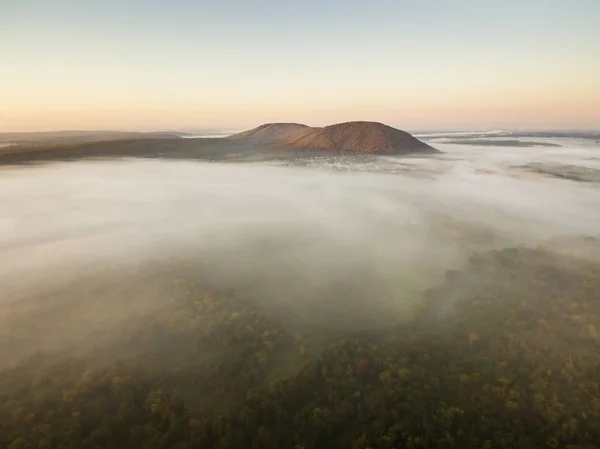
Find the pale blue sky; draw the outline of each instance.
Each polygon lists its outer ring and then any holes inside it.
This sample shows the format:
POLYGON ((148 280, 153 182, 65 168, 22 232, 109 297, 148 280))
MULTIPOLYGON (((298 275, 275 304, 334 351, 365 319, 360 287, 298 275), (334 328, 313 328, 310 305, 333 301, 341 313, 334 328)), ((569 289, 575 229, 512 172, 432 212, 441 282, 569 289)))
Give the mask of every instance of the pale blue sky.
POLYGON ((87 0, 0 0, 0 131, 71 128, 153 129, 203 127, 243 128, 267 121, 297 121, 317 125, 356 119, 383 121, 407 129, 465 127, 600 127, 600 0, 513 0, 501 1, 471 0, 371 1, 339 0, 281 1, 87 0))

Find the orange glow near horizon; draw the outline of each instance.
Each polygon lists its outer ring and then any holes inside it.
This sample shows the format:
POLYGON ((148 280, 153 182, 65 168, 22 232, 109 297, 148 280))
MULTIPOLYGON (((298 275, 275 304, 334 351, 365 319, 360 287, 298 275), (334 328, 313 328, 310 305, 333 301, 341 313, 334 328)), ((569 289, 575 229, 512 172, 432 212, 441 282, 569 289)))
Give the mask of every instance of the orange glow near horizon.
POLYGON ((105 85, 94 86, 75 79, 68 85, 63 82, 49 91, 44 84, 31 89, 24 83, 20 89, 5 92, 0 107, 0 131, 36 131, 68 129, 149 130, 185 129, 216 129, 237 130, 253 127, 266 122, 292 121, 317 126, 352 120, 369 120, 382 122, 405 129, 470 128, 492 127, 517 128, 557 128, 600 129, 600 82, 581 80, 577 83, 551 79, 529 80, 507 79, 502 82, 482 82, 473 77, 470 83, 448 78, 442 80, 406 78, 405 82, 385 79, 378 85, 352 86, 330 80, 328 84, 306 83, 292 90, 281 79, 279 84, 238 83, 233 89, 196 89, 186 84, 168 89, 151 92, 153 79, 147 80, 145 87, 105 85), (277 95, 266 95, 271 88, 277 95))
POLYGON ((579 98, 571 97, 533 99, 529 101, 494 101, 486 99, 470 103, 450 100, 442 104, 427 102, 399 107, 379 107, 375 105, 362 105, 343 107, 289 108, 248 108, 228 109, 220 108, 200 109, 131 109, 127 108, 75 109, 0 110, 0 132, 18 132, 64 130, 150 130, 207 129, 241 130, 269 122, 296 122, 316 126, 322 126, 339 122, 359 120, 378 121, 405 129, 504 128, 600 129, 600 94, 595 97, 579 98))

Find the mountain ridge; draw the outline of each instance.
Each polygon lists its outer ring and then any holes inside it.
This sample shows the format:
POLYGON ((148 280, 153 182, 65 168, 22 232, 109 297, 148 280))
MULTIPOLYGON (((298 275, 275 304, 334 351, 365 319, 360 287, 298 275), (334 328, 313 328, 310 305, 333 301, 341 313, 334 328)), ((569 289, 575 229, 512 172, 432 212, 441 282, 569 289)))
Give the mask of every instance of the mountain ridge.
POLYGON ((322 127, 313 127, 296 123, 267 123, 256 128, 228 137, 235 140, 247 140, 279 147, 301 149, 333 151, 354 151, 358 153, 406 154, 415 153, 440 153, 436 149, 421 141, 407 132, 378 122, 364 121, 350 121, 322 127))

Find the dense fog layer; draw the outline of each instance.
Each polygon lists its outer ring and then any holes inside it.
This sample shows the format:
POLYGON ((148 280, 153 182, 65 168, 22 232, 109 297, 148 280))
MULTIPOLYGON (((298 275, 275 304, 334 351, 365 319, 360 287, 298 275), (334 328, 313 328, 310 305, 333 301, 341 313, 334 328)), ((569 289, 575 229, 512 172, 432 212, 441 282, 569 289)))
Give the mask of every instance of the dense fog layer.
POLYGON ((275 314, 292 326, 331 330, 376 328, 383 318, 401 320, 408 316, 424 290, 435 285, 448 269, 459 268, 470 255, 480 250, 525 244, 534 245, 561 237, 600 234, 600 183, 556 176, 565 167, 577 167, 597 175, 599 148, 576 143, 563 148, 484 148, 437 144, 446 154, 430 158, 330 158, 282 164, 221 164, 195 161, 127 160, 68 162, 0 169, 0 319, 22 315, 21 324, 36 329, 22 344, 13 339, 14 321, 0 331, 1 363, 40 349, 66 348, 117 330, 121 324, 159 308, 170 296, 167 280, 183 278, 205 283, 209 288, 235 289, 257 301, 266 312, 275 314))

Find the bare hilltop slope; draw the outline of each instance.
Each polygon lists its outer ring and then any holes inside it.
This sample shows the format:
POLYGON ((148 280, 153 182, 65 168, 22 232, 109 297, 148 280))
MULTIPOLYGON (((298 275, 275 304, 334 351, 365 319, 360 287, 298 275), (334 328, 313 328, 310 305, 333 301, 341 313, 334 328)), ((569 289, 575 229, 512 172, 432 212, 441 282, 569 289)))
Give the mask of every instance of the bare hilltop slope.
POLYGON ((291 140, 287 144, 294 147, 301 148, 329 150, 351 150, 359 152, 374 153, 404 154, 413 153, 438 153, 435 149, 406 132, 377 122, 358 121, 337 124, 325 127, 291 140))
POLYGON ((310 150, 337 151, 343 150, 365 153, 407 154, 412 153, 437 153, 438 151, 404 131, 376 122, 356 121, 332 125, 321 128, 315 128, 304 125, 292 123, 271 123, 231 136, 230 139, 251 141, 282 147, 310 150))
POLYGON ((295 123, 267 123, 253 129, 229 136, 229 139, 238 140, 249 140, 264 143, 278 143, 288 141, 305 135, 313 131, 318 128, 313 128, 306 125, 295 123))

